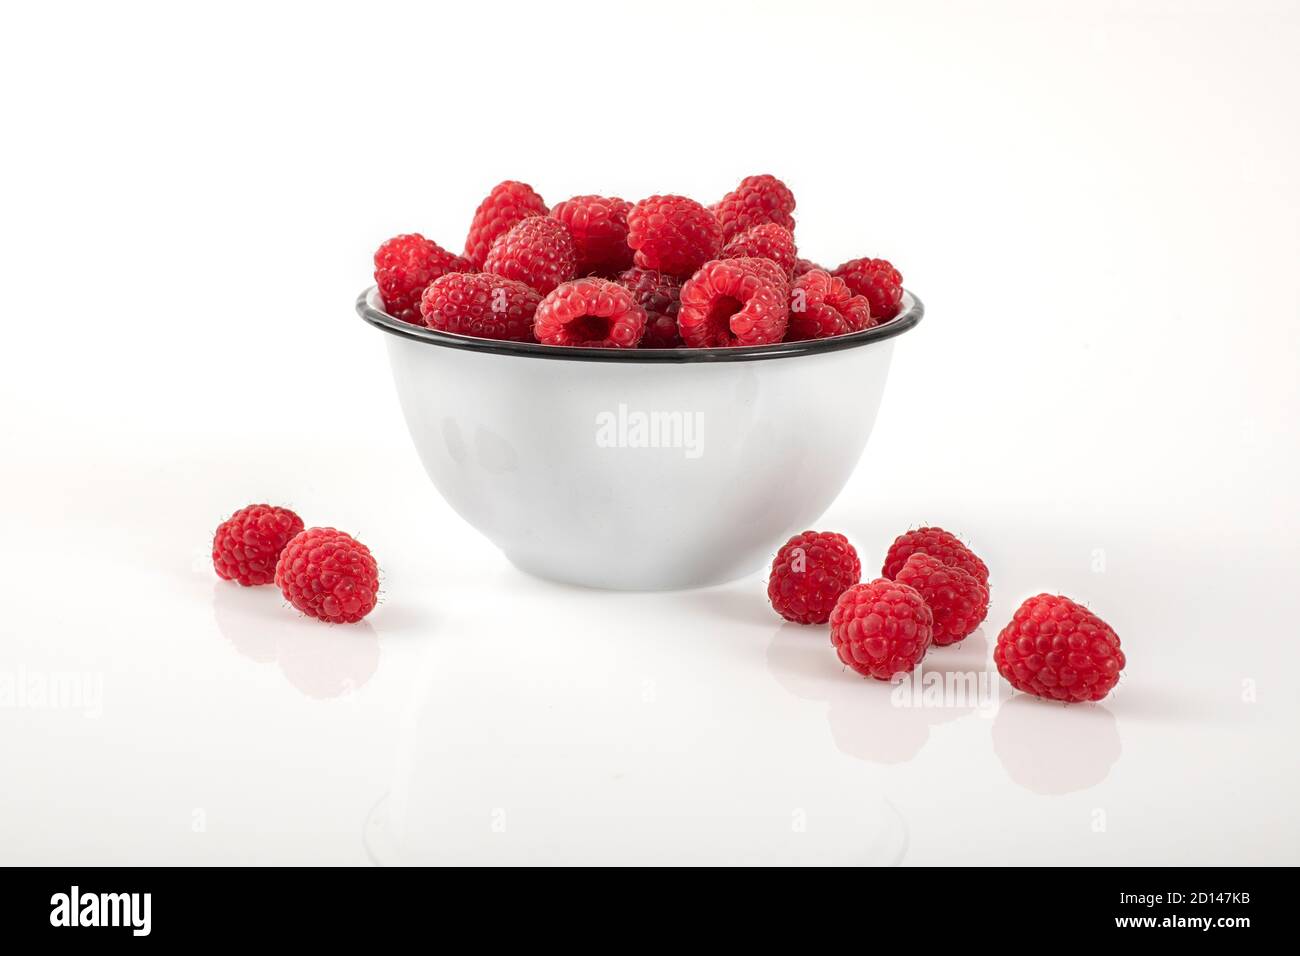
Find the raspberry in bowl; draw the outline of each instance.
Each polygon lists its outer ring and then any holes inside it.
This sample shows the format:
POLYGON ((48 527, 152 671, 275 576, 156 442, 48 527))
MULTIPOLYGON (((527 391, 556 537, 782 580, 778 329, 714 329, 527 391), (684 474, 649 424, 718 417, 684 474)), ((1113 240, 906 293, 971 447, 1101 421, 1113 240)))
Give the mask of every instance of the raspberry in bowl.
POLYGON ((794 196, 779 179, 752 175, 711 207, 669 192, 633 202, 615 196, 579 195, 550 208, 529 185, 512 181, 497 185, 477 209, 461 257, 412 232, 386 244, 376 259, 377 283, 357 299, 357 313, 383 333, 408 429, 430 479, 449 504, 525 572, 566 583, 621 590, 659 590, 712 585, 745 576, 771 561, 775 544, 814 524, 844 486, 862 454, 877 414, 896 337, 917 325, 924 309, 885 259, 855 259, 832 271, 798 257, 794 196), (391 288, 398 307, 385 308, 391 288))

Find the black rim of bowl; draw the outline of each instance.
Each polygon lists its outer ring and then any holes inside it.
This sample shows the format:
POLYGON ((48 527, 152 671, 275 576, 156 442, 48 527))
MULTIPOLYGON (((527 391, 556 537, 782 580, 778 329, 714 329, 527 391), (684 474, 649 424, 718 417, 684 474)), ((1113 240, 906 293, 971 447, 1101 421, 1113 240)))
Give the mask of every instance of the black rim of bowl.
POLYGON ((924 307, 920 299, 905 291, 903 310, 893 319, 867 330, 828 338, 768 345, 712 348, 612 349, 555 346, 478 338, 448 333, 407 323, 384 312, 371 303, 379 301, 376 289, 373 285, 361 293, 356 302, 356 311, 368 323, 388 333, 423 343, 468 351, 558 360, 636 363, 700 363, 773 359, 838 351, 892 338, 914 328, 924 316, 924 307))

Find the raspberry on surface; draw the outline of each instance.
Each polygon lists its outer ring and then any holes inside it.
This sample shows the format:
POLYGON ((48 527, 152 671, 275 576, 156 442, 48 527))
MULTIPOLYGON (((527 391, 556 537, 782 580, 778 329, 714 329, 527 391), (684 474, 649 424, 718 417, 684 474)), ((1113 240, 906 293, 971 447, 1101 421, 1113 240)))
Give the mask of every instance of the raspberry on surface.
POLYGON ((844 280, 854 294, 866 297, 869 301, 872 314, 879 324, 896 317, 900 309, 902 296, 902 275, 885 259, 859 258, 850 260, 832 270, 832 274, 844 280))
POLYGON ((546 216, 549 210, 542 198, 529 185, 514 181, 505 181, 495 186, 475 210, 465 245, 464 256, 472 265, 474 270, 481 270, 492 244, 498 236, 507 231, 521 220, 530 216, 546 216))
POLYGON ((826 272, 831 272, 828 269, 810 260, 802 258, 797 258, 792 273, 793 277, 797 278, 813 270, 818 270, 826 272))
POLYGON ((812 270, 795 279, 791 289, 789 322, 785 341, 799 341, 823 338, 864 330, 874 325, 867 300, 861 296, 855 296, 843 281, 823 271, 812 270))
POLYGON ((311 528, 300 533, 290 540, 282 552, 275 570, 275 582, 291 605, 309 616, 331 623, 356 623, 366 616, 376 605, 378 588, 378 566, 368 548, 347 534, 332 528, 311 528))
POLYGON ((452 273, 434 280, 425 291, 420 304, 420 314, 428 327, 441 331, 480 338, 534 343, 533 324, 536 310, 542 295, 524 283, 487 273, 452 273))
POLYGON ((646 328, 640 344, 640 348, 679 348, 682 344, 678 329, 678 317, 682 279, 652 270, 646 270, 633 267, 620 274, 617 281, 630 291, 634 301, 646 312, 646 328))
POLYGON ((374 256, 375 271, 374 275, 386 313, 413 324, 421 324, 418 310, 421 294, 431 281, 449 272, 467 271, 470 267, 468 261, 443 249, 436 243, 416 233, 397 236, 379 247, 374 256))
POLYGON ((725 244, 719 256, 723 259, 744 258, 764 258, 776 262, 788 277, 792 276, 797 259, 797 251, 793 234, 787 229, 774 223, 762 223, 737 234, 725 244))
POLYGON ((1024 601, 998 637, 994 652, 994 660, 1000 674, 1016 689, 1042 698, 1070 702, 1102 700, 1115 686, 1126 661, 1118 636, 1110 626, 1086 608, 1063 596, 1041 594, 1024 601))
POLYGON ((576 255, 576 274, 580 276, 598 274, 603 277, 617 274, 633 265, 633 250, 627 245, 628 229, 627 217, 633 205, 622 198, 593 195, 581 195, 559 203, 551 209, 550 216, 563 223, 571 233, 576 255))
POLYGON ((676 276, 689 277, 705 262, 715 258, 721 249, 723 240, 721 227, 712 213, 694 200, 676 195, 657 195, 638 201, 628 213, 628 244, 634 251, 634 264, 639 268, 656 270, 676 276))
POLYGON ((793 232, 795 228, 795 221, 792 215, 796 205, 793 193, 782 181, 771 175, 765 174, 747 177, 712 208, 722 228, 725 239, 729 240, 737 234, 762 223, 773 223, 793 232))
POLYGON ((888 550, 882 569, 882 578, 894 579, 912 553, 920 552, 937 558, 947 565, 960 568, 987 587, 989 574, 986 564, 954 535, 939 527, 923 527, 905 533, 896 538, 888 550))
POLYGON ((539 342, 547 345, 595 348, 635 348, 645 331, 646 313, 634 300, 631 291, 617 283, 595 277, 587 277, 560 285, 542 300, 536 311, 534 331, 539 342))
POLYGON ((244 586, 254 586, 273 583, 277 559, 287 543, 305 527, 302 519, 291 510, 266 504, 253 504, 239 510, 219 525, 215 533, 212 548, 212 560, 217 575, 224 580, 233 580, 244 586))
POLYGON ((722 347, 771 344, 781 341, 785 333, 789 316, 788 287, 779 266, 769 260, 741 258, 709 261, 682 286, 678 322, 681 338, 687 347, 722 347))
POLYGON ((944 646, 958 642, 971 634, 987 616, 989 603, 989 589, 969 573, 922 552, 914 552, 893 579, 916 589, 930 608, 934 617, 933 644, 944 646))
POLYGON ((485 260, 483 271, 523 282, 544 295, 560 284, 574 278, 576 273, 576 257, 572 238, 563 223, 549 217, 535 216, 523 219, 495 240, 485 260))
POLYGON ((830 638, 842 662, 862 676, 889 682, 895 674, 911 672, 924 656, 931 643, 933 623, 932 612, 919 593, 907 585, 883 579, 855 585, 843 592, 830 615, 830 638))
POLYGON ((827 622, 838 598, 847 589, 861 580, 861 564, 855 549, 842 534, 806 531, 792 537, 779 550, 773 562, 768 583, 768 596, 773 608, 785 619, 799 624, 821 624, 827 622))

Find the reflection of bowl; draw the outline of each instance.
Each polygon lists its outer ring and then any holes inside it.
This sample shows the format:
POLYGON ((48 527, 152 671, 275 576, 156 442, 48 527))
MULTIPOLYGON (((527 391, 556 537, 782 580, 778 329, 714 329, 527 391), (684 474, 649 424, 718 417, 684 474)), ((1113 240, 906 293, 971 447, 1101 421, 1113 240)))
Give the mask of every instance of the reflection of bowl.
POLYGON ((896 335, 915 327, 924 312, 920 301, 905 293, 901 315, 876 328, 835 338, 760 347, 628 350, 572 349, 470 338, 413 326, 385 314, 373 288, 356 302, 359 314, 386 333, 397 390, 413 441, 434 484, 454 509, 505 552, 516 566, 542 577, 590 586, 635 590, 704 586, 752 573, 769 559, 775 542, 814 523, 841 490, 861 455, 877 414, 896 335))
MULTIPOLYGON (((500 642, 467 642, 457 653, 457 672, 430 661, 405 714, 390 794, 365 820, 365 842, 376 863, 410 865, 767 865, 894 865, 906 856, 907 825, 860 766, 791 734, 787 713, 720 709, 710 686, 650 681, 639 672, 646 661, 612 658, 596 672, 551 661, 551 670, 508 637, 504 647, 521 670, 502 674, 493 694, 461 674, 499 665, 500 642)), ((574 645, 545 655, 577 653, 574 645)))

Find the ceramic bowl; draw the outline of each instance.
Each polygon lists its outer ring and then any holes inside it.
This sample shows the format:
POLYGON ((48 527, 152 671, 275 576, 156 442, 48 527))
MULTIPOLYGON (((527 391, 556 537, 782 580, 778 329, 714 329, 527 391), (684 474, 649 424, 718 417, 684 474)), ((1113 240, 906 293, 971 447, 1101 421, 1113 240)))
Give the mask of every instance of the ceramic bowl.
POLYGON ((789 535, 812 526, 843 488, 866 446, 882 397, 896 336, 918 325, 924 306, 907 292, 899 316, 873 329, 834 338, 757 347, 627 350, 568 348, 471 338, 418 327, 386 314, 375 288, 357 298, 357 312, 385 335, 397 391, 413 443, 433 484, 455 511, 498 546, 515 566, 536 576, 586 586, 624 590, 676 589, 718 584, 762 568, 789 535))

